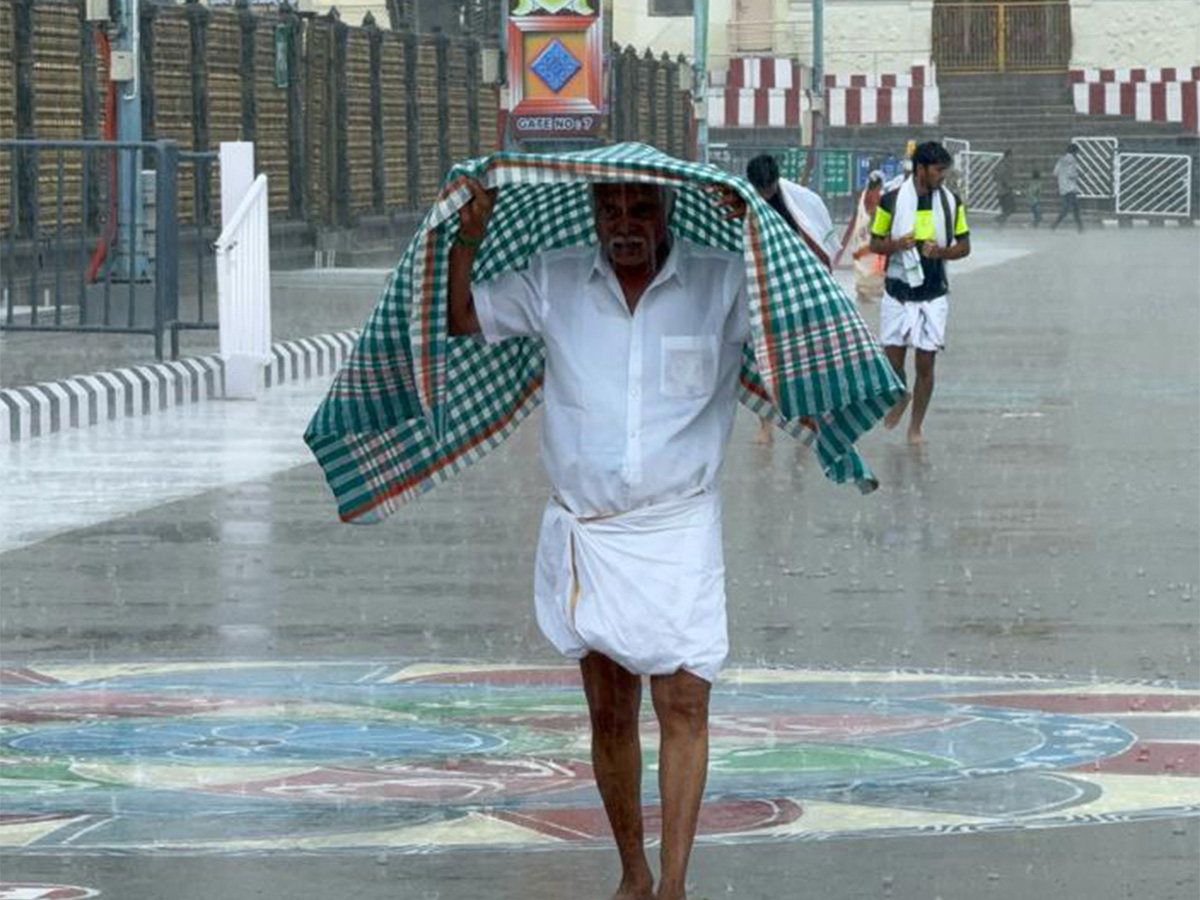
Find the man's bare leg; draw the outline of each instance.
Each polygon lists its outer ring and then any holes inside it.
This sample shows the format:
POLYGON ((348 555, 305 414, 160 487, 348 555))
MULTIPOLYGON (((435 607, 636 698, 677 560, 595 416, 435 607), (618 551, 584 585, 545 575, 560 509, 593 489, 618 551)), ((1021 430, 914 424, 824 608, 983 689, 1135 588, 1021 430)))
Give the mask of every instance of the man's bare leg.
POLYGON ((936 353, 918 349, 915 354, 916 370, 916 377, 913 389, 913 407, 908 430, 908 440, 910 444, 918 445, 924 442, 922 427, 934 388, 934 376, 936 353))
POLYGON ((653 896, 653 875, 645 854, 641 799, 642 762, 638 727, 641 701, 641 679, 604 655, 592 652, 581 660, 581 671, 590 714, 592 731, 592 761, 597 783, 622 864, 622 879, 612 900, 651 900, 653 896))
POLYGON ((760 417, 758 430, 755 440, 755 444, 765 445, 773 444, 773 423, 767 418, 760 417))
MULTIPOLYGON (((902 383, 906 383, 905 367, 906 347, 902 346, 884 346, 885 354, 902 383)), ((884 428, 894 429, 900 422, 909 404, 910 394, 906 393, 888 412, 883 419, 884 428)))
POLYGON ((708 754, 708 714, 711 683, 681 669, 672 675, 651 677, 652 700, 660 725, 659 781, 662 809, 661 870, 656 900, 682 900, 686 895, 686 871, 697 828, 700 808, 707 776, 708 754))

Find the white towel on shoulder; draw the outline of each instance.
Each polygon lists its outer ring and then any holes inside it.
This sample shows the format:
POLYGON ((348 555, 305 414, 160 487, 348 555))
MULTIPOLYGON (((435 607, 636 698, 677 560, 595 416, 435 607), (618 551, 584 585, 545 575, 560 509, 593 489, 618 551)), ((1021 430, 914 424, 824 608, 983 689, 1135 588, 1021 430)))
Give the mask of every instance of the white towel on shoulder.
POLYGON ((809 239, 825 253, 829 260, 833 259, 841 249, 840 240, 827 207, 819 195, 807 188, 795 182, 780 178, 779 188, 789 212, 800 228, 808 235, 809 239))
MULTIPOLYGON (((914 231, 919 199, 913 178, 907 178, 899 188, 891 225, 891 236, 904 236, 914 231)), ((905 282, 912 288, 920 287, 925 282, 919 249, 915 247, 893 255, 888 268, 888 276, 905 282)), ((946 208, 950 207, 950 216, 955 216, 955 203, 951 194, 944 205, 939 194, 944 189, 940 188, 933 194, 932 213, 937 244, 944 248, 949 246, 953 223, 946 220, 946 208)))

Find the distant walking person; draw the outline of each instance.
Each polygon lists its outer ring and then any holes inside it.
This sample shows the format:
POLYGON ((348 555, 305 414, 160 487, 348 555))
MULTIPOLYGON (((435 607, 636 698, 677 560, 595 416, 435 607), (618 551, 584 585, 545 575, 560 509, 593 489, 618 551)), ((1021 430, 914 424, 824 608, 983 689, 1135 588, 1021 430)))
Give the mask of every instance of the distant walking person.
POLYGON ((1054 170, 1058 183, 1060 206, 1059 214, 1052 228, 1056 229, 1065 219, 1069 212, 1073 213, 1074 219, 1080 234, 1084 230, 1079 203, 1080 168, 1078 158, 1080 151, 1079 147, 1072 143, 1065 154, 1057 161, 1054 170))
MULTIPOLYGON (((952 156, 937 142, 919 144, 913 156, 913 175, 881 198, 872 230, 871 250, 888 256, 884 294, 881 305, 880 341, 897 374, 905 381, 905 359, 908 347, 914 348, 916 357, 916 381, 911 393, 912 412, 908 430, 909 444, 923 444, 923 423, 933 391, 936 353, 944 348, 949 286, 945 262, 968 257, 971 248, 964 205, 956 194, 942 187, 945 173, 953 164, 952 156)), ((905 395, 884 418, 885 427, 895 428, 903 417, 911 395, 905 395)))
POLYGON ((1039 170, 1035 169, 1032 173, 1030 183, 1028 189, 1028 195, 1032 219, 1033 227, 1039 228, 1042 220, 1041 201, 1042 187, 1041 174, 1039 170))
POLYGON ((856 294, 856 298, 859 304, 879 302, 884 292, 884 271, 887 258, 871 251, 871 232, 879 202, 883 193, 884 175, 877 170, 870 173, 867 186, 860 196, 856 215, 849 234, 848 247, 852 255, 856 294))
POLYGON ((1011 149, 1006 149, 995 171, 995 177, 998 190, 1000 213, 998 220, 998 224, 1003 227, 1016 208, 1015 175, 1014 166, 1011 149))

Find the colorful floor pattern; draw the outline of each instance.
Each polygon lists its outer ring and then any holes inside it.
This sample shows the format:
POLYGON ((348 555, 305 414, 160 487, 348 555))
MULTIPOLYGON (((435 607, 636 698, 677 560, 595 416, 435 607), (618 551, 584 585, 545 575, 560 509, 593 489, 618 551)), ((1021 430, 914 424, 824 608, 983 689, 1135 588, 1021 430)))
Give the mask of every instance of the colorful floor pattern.
MULTIPOLYGON (((375 850, 425 852, 473 848, 545 849, 607 843, 608 831, 590 770, 587 719, 576 668, 444 663, 151 663, 0 668, 0 849, 53 853, 234 852, 375 850)), ((713 694, 710 773, 700 840, 726 843, 1036 828, 1200 814, 1200 691, 1134 683, 1103 684, 1020 677, 976 677, 917 672, 861 672, 736 668, 724 672, 713 694)), ((642 728, 648 834, 658 833, 655 723, 647 701, 642 728)))

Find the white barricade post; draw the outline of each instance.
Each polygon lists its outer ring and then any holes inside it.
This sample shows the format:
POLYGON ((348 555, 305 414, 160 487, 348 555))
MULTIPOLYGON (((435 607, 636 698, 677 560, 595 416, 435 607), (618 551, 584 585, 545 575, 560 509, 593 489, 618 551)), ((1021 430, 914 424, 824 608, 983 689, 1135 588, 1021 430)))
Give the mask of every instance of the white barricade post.
POLYGON ((223 229, 215 244, 219 305, 220 353, 225 365, 225 399, 254 399, 264 384, 265 367, 269 360, 271 336, 268 186, 266 175, 260 175, 249 182, 246 175, 253 175, 253 144, 221 144, 221 167, 223 229), (230 149, 228 169, 226 147, 230 149))

